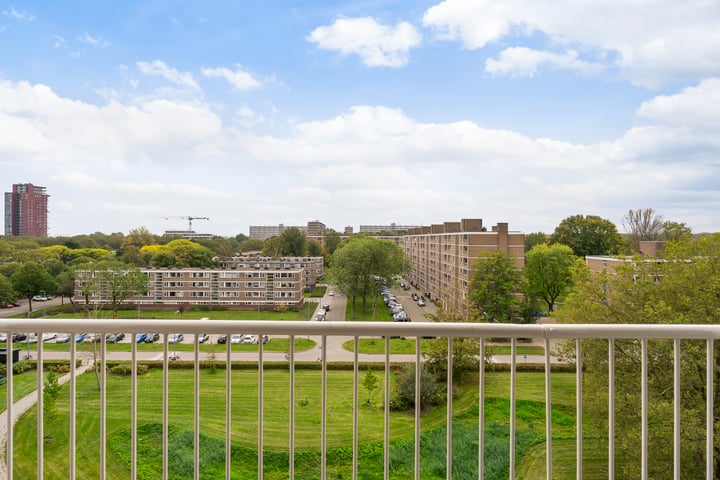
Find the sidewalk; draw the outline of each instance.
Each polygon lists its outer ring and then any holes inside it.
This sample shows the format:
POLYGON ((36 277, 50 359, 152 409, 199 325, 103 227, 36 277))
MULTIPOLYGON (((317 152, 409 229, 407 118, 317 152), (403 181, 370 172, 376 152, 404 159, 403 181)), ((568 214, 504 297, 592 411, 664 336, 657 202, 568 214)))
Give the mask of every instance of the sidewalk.
MULTIPOLYGON (((7 409, 0 414, 0 460, 0 478, 7 478, 6 461, 6 449, 8 428, 7 409)), ((11 421, 13 425, 17 422, 20 417, 37 402, 38 391, 35 390, 13 404, 12 415, 11 421)), ((87 363, 83 363, 80 367, 76 368, 74 374, 79 375, 83 373, 92 366, 92 362, 88 361, 87 363)), ((59 384, 64 384, 70 381, 73 372, 69 372, 58 379, 59 384)))

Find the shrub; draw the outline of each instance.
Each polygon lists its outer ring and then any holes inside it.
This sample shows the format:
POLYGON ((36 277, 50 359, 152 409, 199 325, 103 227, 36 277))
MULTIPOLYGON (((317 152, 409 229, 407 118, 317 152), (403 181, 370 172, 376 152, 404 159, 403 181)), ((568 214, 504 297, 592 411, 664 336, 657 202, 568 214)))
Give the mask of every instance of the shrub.
MULTIPOLYGON (((115 365, 110 368, 110 372, 117 375, 123 375, 127 376, 132 374, 132 366, 130 362, 122 362, 115 365)), ((138 375, 142 375, 148 372, 148 366, 144 364, 137 364, 136 370, 138 375)))
MULTIPOLYGON (((391 402, 391 406, 396 409, 402 409, 413 408, 415 405, 415 364, 410 363, 403 366, 397 375, 395 391, 391 402)), ((423 363, 420 370, 420 403, 419 407, 421 410, 435 401, 440 390, 435 377, 423 363)))

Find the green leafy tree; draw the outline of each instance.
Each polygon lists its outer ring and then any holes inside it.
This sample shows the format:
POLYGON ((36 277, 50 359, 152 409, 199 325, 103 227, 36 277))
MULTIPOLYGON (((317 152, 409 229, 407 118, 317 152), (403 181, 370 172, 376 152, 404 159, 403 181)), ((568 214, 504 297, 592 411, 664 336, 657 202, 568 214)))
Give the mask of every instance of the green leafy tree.
POLYGON ((372 405, 372 400, 375 391, 379 388, 377 376, 374 374, 369 367, 363 381, 363 385, 366 390, 368 394, 367 403, 368 407, 372 405))
POLYGON ((625 247, 625 243, 617 231, 617 227, 610 221, 594 215, 575 215, 566 218, 557 226, 550 239, 550 243, 559 243, 569 246, 576 256, 583 257, 590 255, 612 255, 621 253, 625 247))
POLYGON ((495 320, 503 322, 511 321, 515 315, 523 307, 520 296, 523 290, 523 285, 521 272, 515 265, 515 260, 513 256, 500 252, 486 252, 481 254, 473 265, 474 272, 469 287, 470 302, 473 310, 487 320, 495 320))
MULTIPOLYGON (((573 267, 574 289, 556 314, 558 321, 568 323, 714 324, 720 322, 720 234, 704 235, 698 241, 688 238, 668 243, 662 263, 639 257, 616 267, 614 272, 592 272, 584 265, 573 267)), ((649 478, 667 478, 667 472, 672 472, 672 441, 673 393, 673 376, 668 374, 673 368, 673 342, 669 340, 654 340, 648 343, 648 395, 651 400, 649 414, 649 478)), ((681 478, 704 478, 704 414, 706 389, 705 367, 706 359, 705 342, 687 340, 682 342, 681 385, 681 478)), ((641 369, 641 343, 634 339, 616 339, 614 343, 615 373, 615 409, 618 432, 631 432, 616 435, 616 457, 622 461, 618 466, 627 478, 639 477, 640 454, 634 432, 640 432, 641 393, 638 385, 641 369)), ((607 435, 608 386, 608 343, 604 341, 583 340, 584 409, 597 437, 607 435)), ((720 393, 716 389, 713 402, 715 419, 720 417, 720 393)), ((716 459, 720 456, 720 441, 716 434, 713 454, 716 459)), ((574 349, 567 346, 558 352, 574 359, 574 349)), ((720 362, 720 355, 716 348, 714 363, 720 362)), ((716 368, 714 382, 720 381, 720 373, 716 368)))
POLYGON ((290 227, 283 229, 283 230, 280 236, 283 246, 283 255, 288 256, 303 256, 307 254, 307 238, 304 232, 296 227, 290 227))
POLYGON ((43 390, 43 409, 44 417, 48 425, 51 424, 57 415, 57 402, 60 392, 60 386, 58 376, 56 372, 50 369, 47 374, 43 390))
POLYGON ((573 253, 572 249, 566 245, 558 244, 549 245, 539 244, 532 248, 526 255, 524 273, 528 283, 528 289, 530 293, 545 301, 550 312, 554 310, 555 301, 572 285, 571 268, 575 262, 580 261, 573 253))
POLYGON ((239 249, 243 252, 258 251, 262 251, 264 244, 263 240, 258 239, 254 238, 250 238, 240 243, 239 249))
POLYGON ((83 269, 79 269, 76 273, 80 280, 80 289, 85 301, 84 308, 87 316, 90 311, 90 298, 97 295, 102 302, 110 305, 113 312, 113 317, 117 319, 117 312, 122 302, 130 297, 143 293, 148 290, 148 277, 135 266, 115 261, 109 261, 88 265, 83 269))
POLYGON ((308 239, 307 244, 307 256, 317 257, 322 256, 323 251, 322 246, 317 240, 312 239, 308 239))
POLYGON ((525 235, 525 252, 529 252, 535 245, 543 244, 547 244, 548 237, 545 233, 541 232, 530 233, 525 235))
POLYGON ((671 221, 665 221, 663 224, 663 239, 669 241, 685 240, 692 236, 692 232, 691 228, 684 223, 677 222, 671 221))
POLYGON ((0 274, 0 304, 15 301, 17 295, 9 278, 2 274, 0 274))
POLYGON ((262 249, 262 255, 274 258, 278 258, 284 255, 285 249, 283 240, 280 236, 276 236, 265 240, 262 249))
MULTIPOLYGON (((402 409, 415 407, 416 400, 415 393, 416 376, 415 365, 411 363, 406 363, 397 374, 396 381, 394 405, 402 409)), ((421 411, 434 402, 438 395, 439 387, 436 379, 426 364, 421 364, 420 373, 420 403, 418 406, 421 411)))
MULTIPOLYGON (((391 241, 365 236, 357 236, 343 243, 333 254, 328 276, 337 289, 347 295, 352 309, 351 314, 354 319, 354 306, 356 298, 362 298, 362 310, 367 312, 367 301, 370 296, 378 293, 378 284, 375 280, 376 276, 388 283, 394 276, 402 274, 410 267, 401 247, 391 241)), ((373 301, 373 309, 377 305, 373 301)))
MULTIPOLYGON (((453 377, 461 382, 466 372, 477 371, 478 366, 479 340, 474 337, 454 337, 452 341, 453 377)), ((430 340, 422 353, 428 367, 439 379, 447 375, 448 363, 448 338, 436 338, 430 340)), ((458 312, 448 308, 444 305, 439 304, 435 314, 425 314, 428 318, 435 322, 452 322, 456 323, 471 321, 475 319, 461 316, 458 312)))
POLYGON ((29 299, 29 311, 32 311, 32 300, 33 296, 43 293, 50 293, 56 291, 56 284, 54 279, 45 269, 42 265, 33 262, 22 264, 10 278, 14 289, 21 297, 29 299))
POLYGON ((206 247, 186 239, 175 239, 164 245, 156 245, 146 246, 141 249, 141 253, 151 253, 151 265, 158 267, 176 267, 180 268, 197 267, 212 267, 217 266, 213 251, 206 247))
POLYGON ((326 228, 324 231, 324 245, 326 252, 330 255, 332 255, 339 245, 342 239, 340 233, 330 228, 326 228))

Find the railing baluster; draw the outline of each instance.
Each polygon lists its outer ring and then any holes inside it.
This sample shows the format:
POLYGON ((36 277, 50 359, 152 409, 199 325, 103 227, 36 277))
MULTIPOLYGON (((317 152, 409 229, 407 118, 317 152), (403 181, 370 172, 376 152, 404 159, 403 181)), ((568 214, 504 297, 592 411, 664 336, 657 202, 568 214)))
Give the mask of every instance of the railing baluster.
POLYGON ((582 400, 583 394, 583 378, 582 371, 583 367, 582 352, 582 343, 579 337, 576 341, 576 438, 576 476, 577 480, 582 480, 583 462, 583 424, 582 400))
POLYGON ((42 331, 36 334, 38 339, 37 350, 37 364, 36 368, 37 378, 37 459, 38 466, 37 471, 37 476, 38 480, 43 480, 44 436, 44 399, 43 360, 42 331))
MULTIPOLYGON (((100 382, 101 386, 100 391, 100 472, 100 478, 106 478, 107 460, 106 450, 107 432, 107 395, 106 356, 106 345, 105 334, 101 332, 100 345, 101 350, 100 355, 100 382)), ((96 337, 93 337, 93 351, 95 352, 97 342, 96 337)))
POLYGON ((131 480, 136 480, 137 474, 137 425, 138 421, 137 412, 137 395, 138 391, 137 384, 138 376, 137 353, 137 334, 133 334, 130 336, 132 345, 131 346, 131 416, 131 480))
POLYGON ((7 339, 6 366, 6 445, 5 452, 6 456, 5 461, 7 478, 11 480, 13 477, 13 432, 14 428, 13 419, 14 384, 13 371, 13 345, 12 332, 7 332, 7 339))
POLYGON ((389 480, 389 432, 390 392, 390 339, 387 335, 384 337, 385 351, 385 388, 384 411, 384 478, 389 480))
POLYGON ((447 426, 446 429, 446 476, 447 480, 452 479, 452 410, 453 404, 452 400, 453 386, 453 341, 454 337, 448 337, 447 377, 447 396, 446 419, 447 426))
POLYGON ((641 476, 642 480, 647 480, 648 476, 648 362, 647 360, 648 354, 647 350, 648 346, 648 342, 646 338, 642 338, 641 341, 641 476))
POLYGON ((289 338, 290 346, 290 355, 289 359, 290 377, 290 386, 289 427, 289 476, 290 480, 294 480, 294 468, 295 438, 295 344, 295 336, 291 334, 289 338))
POLYGON ((231 452, 232 442, 231 434, 232 428, 232 412, 231 403, 232 381, 232 367, 231 344, 231 338, 230 334, 226 334, 226 343, 225 347, 226 359, 226 373, 225 400, 226 404, 225 421, 226 428, 225 443, 225 464, 226 480, 230 480, 232 470, 231 466, 232 458, 231 452))
POLYGON ((510 411, 509 454, 509 478, 514 480, 515 476, 516 439, 516 385, 517 381, 516 374, 516 340, 513 336, 511 340, 511 364, 510 387, 510 411))
POLYGON ((615 388, 615 346, 614 339, 610 338, 608 342, 608 386, 609 390, 608 399, 608 480, 614 480, 615 476, 615 388))
POLYGON ((416 380, 415 385, 415 404, 414 447, 414 476, 415 480, 419 480, 420 476, 420 427, 421 405, 421 379, 422 375, 421 350, 421 336, 416 337, 415 360, 415 376, 416 380))
POLYGON ((264 407, 264 375, 263 352, 264 352, 262 338, 262 334, 257 335, 258 343, 258 441, 258 478, 263 479, 263 466, 264 434, 263 429, 264 407))
POLYGON ((550 351, 550 340, 546 337, 544 340, 544 357, 545 379, 545 392, 546 426, 546 480, 552 480, 553 475, 552 462, 552 397, 551 374, 550 351))
POLYGON ((322 405, 321 418, 321 479, 326 480, 327 464, 327 391, 327 365, 326 360, 327 335, 322 335, 321 343, 322 389, 321 398, 322 396, 321 405, 322 405))
POLYGON ((680 424, 680 400, 681 396, 680 374, 681 344, 679 339, 675 339, 673 347, 673 437, 673 467, 675 480, 680 480, 680 469, 681 465, 680 460, 681 459, 680 438, 681 431, 680 424))
POLYGON ((194 436, 194 476, 195 480, 199 480, 200 476, 200 371, 199 338, 198 334, 195 334, 194 351, 194 436))
POLYGON ((76 377, 77 379, 76 362, 77 358, 76 343, 75 337, 77 333, 73 332, 70 335, 70 359, 71 363, 70 370, 71 374, 70 381, 70 400, 69 411, 70 417, 69 452, 70 453, 68 479, 73 480, 76 478, 76 412, 77 407, 76 402, 77 384, 76 377))
POLYGON ((715 362, 714 357, 714 339, 707 339, 706 366, 706 457, 706 476, 707 480, 712 480, 714 477, 714 410, 715 407, 714 402, 715 398, 714 389, 715 362))
POLYGON ((485 431, 484 401, 485 391, 485 362, 486 350, 485 337, 481 337, 480 342, 479 380, 479 389, 478 428, 479 432, 478 449, 478 478, 482 479, 486 476, 484 475, 485 431))
POLYGON ((168 339, 169 335, 170 334, 166 333, 163 340, 163 435, 162 470, 163 480, 168 480, 168 456, 169 442, 168 438, 169 432, 169 408, 168 401, 169 379, 168 339))
POLYGON ((353 480, 357 480, 358 470, 358 449, 359 427, 358 419, 359 399, 359 337, 354 335, 353 350, 353 370, 354 374, 353 383, 353 453, 352 476, 353 480))

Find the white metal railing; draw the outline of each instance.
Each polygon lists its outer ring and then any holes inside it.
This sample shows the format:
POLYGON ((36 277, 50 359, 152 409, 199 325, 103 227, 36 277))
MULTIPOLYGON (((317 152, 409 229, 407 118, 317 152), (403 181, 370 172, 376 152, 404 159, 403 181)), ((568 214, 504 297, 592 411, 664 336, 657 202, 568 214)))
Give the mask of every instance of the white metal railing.
MULTIPOLYGON (((295 337, 311 336, 319 341, 322 382, 321 399, 321 479, 327 478, 327 363, 339 360, 328 353, 328 338, 349 337, 354 340, 354 351, 346 353, 354 364, 353 397, 353 479, 358 476, 358 366, 367 358, 358 354, 359 337, 379 336, 385 338, 384 371, 384 477, 389 478, 390 366, 392 362, 415 362, 415 405, 420 404, 420 367, 422 359, 419 340, 413 356, 397 356, 389 354, 390 338, 394 336, 448 338, 447 403, 447 445, 446 478, 452 478, 453 437, 452 432, 453 401, 452 350, 454 337, 476 337, 480 339, 479 358, 485 358, 487 339, 502 337, 511 339, 510 372, 510 439, 516 439, 516 406, 517 338, 541 339, 546 351, 541 359, 545 374, 546 442, 546 478, 552 479, 551 361, 551 341, 574 338, 576 345, 576 470, 578 479, 583 477, 583 409, 581 353, 585 339, 604 339, 608 341, 609 414, 608 423, 608 479, 615 477, 615 415, 613 398, 615 394, 615 363, 614 342, 619 339, 638 339, 641 343, 641 397, 642 401, 641 476, 648 479, 648 339, 669 339, 674 341, 673 376, 674 394, 673 477, 680 479, 680 340, 704 340, 706 344, 706 420, 705 425, 706 479, 714 479, 714 341, 720 338, 720 325, 514 325, 510 324, 335 322, 140 320, 78 320, 68 319, 36 320, 0 319, 0 331, 8 334, 7 359, 12 358, 11 332, 35 331, 39 340, 43 332, 67 331, 72 333, 69 352, 69 361, 74 367, 79 356, 73 339, 76 332, 94 331, 102 333, 99 362, 104 366, 107 361, 105 333, 123 331, 131 336, 131 350, 128 355, 134 373, 139 360, 134 335, 150 331, 164 334, 162 357, 163 373, 163 477, 168 478, 168 374, 171 355, 167 339, 170 332, 228 334, 224 362, 238 360, 238 353, 231 351, 230 334, 239 332, 289 337, 289 352, 264 352, 263 342, 258 342, 258 352, 252 354, 258 363, 258 478, 263 478, 263 418, 273 412, 264 412, 263 367, 265 361, 282 359, 289 362, 289 479, 295 476, 295 363, 300 356, 294 349, 295 337)), ((7 368, 7 401, 0 443, 4 443, 4 462, 0 462, 0 478, 13 479, 13 457, 21 453, 13 449, 15 406, 12 399, 14 386, 12 368, 7 368)), ((195 341, 191 359, 194 364, 194 479, 200 479, 200 415, 199 374, 201 358, 199 343, 195 341)), ((75 366, 70 375, 69 471, 67 478, 76 479, 76 378, 80 370, 75 366)), ((485 429, 484 410, 486 367, 480 361, 479 380, 479 401, 478 478, 483 478, 485 429)), ((131 377, 131 478, 137 478, 137 410, 139 393, 136 374, 131 377)), ((107 466, 106 437, 106 369, 102 367, 100 405, 100 477, 105 478, 107 466)), ((37 408, 37 459, 43 459, 43 376, 38 374, 36 398, 37 408)), ((231 369, 227 367, 225 459, 230 459, 232 414, 231 407, 231 369)), ((420 479, 420 410, 415 409, 414 478, 420 479)), ((509 478, 516 478, 515 440, 510 440, 509 478)), ((47 354, 41 341, 37 344, 36 359, 40 373, 47 354)), ((43 460, 38 460, 37 479, 43 479, 43 460)), ((231 479, 231 461, 226 461, 225 478, 231 479)))

